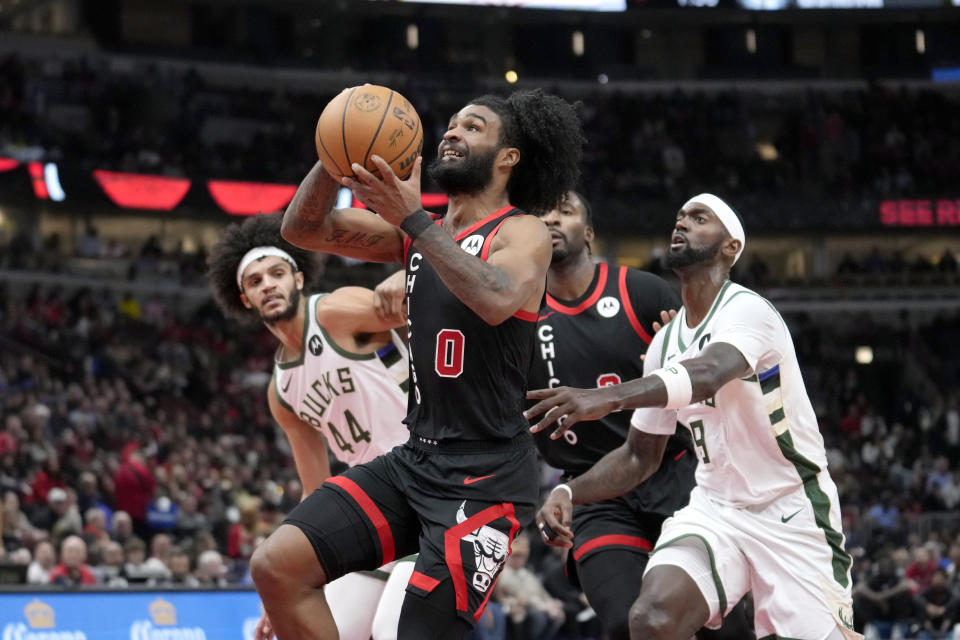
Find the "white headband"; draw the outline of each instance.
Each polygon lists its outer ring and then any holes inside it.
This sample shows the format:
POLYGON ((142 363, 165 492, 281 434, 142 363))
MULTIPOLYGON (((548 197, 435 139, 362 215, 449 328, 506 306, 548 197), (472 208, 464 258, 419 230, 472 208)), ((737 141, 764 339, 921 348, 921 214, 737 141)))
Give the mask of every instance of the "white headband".
POLYGON ((239 289, 243 291, 242 281, 242 277, 245 270, 251 263, 266 257, 273 256, 279 257, 290 263, 294 271, 298 270, 298 266, 292 256, 280 248, 273 246, 260 246, 252 249, 247 252, 241 260, 238 266, 236 274, 237 282, 239 289))
POLYGON ((685 208, 692 204, 698 204, 707 208, 715 214, 731 236, 731 237, 740 241, 740 248, 737 253, 733 262, 735 265, 745 246, 745 235, 743 227, 739 219, 732 209, 720 198, 712 194, 707 193, 703 193, 689 199, 681 208, 685 208))

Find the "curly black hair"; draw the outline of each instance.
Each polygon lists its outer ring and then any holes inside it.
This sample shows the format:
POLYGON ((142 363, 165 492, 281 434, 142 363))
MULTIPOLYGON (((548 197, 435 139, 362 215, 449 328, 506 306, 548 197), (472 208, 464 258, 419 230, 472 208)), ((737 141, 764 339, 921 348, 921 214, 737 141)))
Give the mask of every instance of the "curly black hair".
POLYGON ((545 93, 542 89, 515 92, 506 98, 494 95, 483 95, 468 103, 485 106, 497 113, 503 124, 500 143, 520 149, 520 159, 508 180, 507 189, 512 204, 532 214, 540 214, 555 208, 561 201, 568 190, 574 188, 579 178, 582 149, 585 140, 575 106, 559 97, 545 93))
POLYGON ((258 319, 256 312, 245 307, 241 299, 237 284, 236 270, 243 257, 250 249, 260 246, 276 246, 291 255, 304 276, 304 290, 308 291, 317 285, 321 271, 320 265, 313 253, 294 246, 282 239, 280 232, 283 213, 266 215, 262 214, 247 219, 243 222, 229 225, 224 231, 220 239, 211 250, 207 262, 207 276, 210 282, 216 302, 224 314, 237 320, 250 322, 258 319))

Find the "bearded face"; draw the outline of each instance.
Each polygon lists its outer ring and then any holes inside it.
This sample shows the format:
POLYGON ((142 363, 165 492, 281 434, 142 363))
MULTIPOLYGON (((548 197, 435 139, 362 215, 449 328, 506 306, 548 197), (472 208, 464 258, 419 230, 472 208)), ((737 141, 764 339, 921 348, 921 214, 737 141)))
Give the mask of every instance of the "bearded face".
POLYGON ((478 193, 487 187, 492 180, 494 161, 499 149, 495 148, 485 152, 470 152, 465 145, 458 145, 457 150, 462 157, 446 157, 442 155, 432 162, 428 169, 428 174, 445 193, 452 195, 469 195, 478 193))

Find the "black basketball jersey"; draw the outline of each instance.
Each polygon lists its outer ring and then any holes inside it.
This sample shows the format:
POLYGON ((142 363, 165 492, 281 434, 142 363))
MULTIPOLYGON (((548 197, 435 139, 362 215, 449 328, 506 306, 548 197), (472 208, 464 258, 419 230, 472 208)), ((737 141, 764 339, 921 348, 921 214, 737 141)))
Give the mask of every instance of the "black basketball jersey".
MULTIPOLYGON (((530 424, 521 416, 526 403, 527 377, 533 355, 537 314, 521 311, 497 326, 490 326, 451 292, 427 260, 408 239, 405 249, 406 283, 410 348, 410 389, 406 423, 416 436, 437 440, 484 440, 513 438, 528 429, 530 424)), ((486 261, 495 234, 506 220, 524 212, 512 207, 505 207, 461 232, 454 239, 465 251, 486 261)))
MULTIPOLYGON (((528 381, 530 389, 564 386, 583 388, 596 388, 634 379, 643 376, 642 358, 653 334, 652 323, 658 319, 660 310, 680 308, 680 299, 664 280, 649 273, 601 263, 596 266, 594 279, 584 295, 573 301, 559 301, 548 294, 539 316, 536 350, 528 381)), ((608 452, 622 444, 628 433, 632 411, 618 411, 596 421, 577 423, 560 438, 551 441, 548 428, 536 435, 536 443, 547 463, 571 476, 583 473, 608 452)), ((664 457, 677 454, 675 449, 684 447, 684 441, 674 436, 664 457)))

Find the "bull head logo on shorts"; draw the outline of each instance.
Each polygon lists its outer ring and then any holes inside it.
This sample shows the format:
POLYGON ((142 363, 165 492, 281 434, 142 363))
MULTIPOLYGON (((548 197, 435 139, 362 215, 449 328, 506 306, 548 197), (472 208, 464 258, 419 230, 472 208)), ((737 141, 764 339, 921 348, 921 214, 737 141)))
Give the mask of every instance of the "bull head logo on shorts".
MULTIPOLYGON (((461 539, 473 545, 476 569, 472 581, 473 587, 481 593, 486 593, 504 563, 509 551, 509 538, 506 534, 486 525, 484 525, 461 538, 461 539)), ((457 510, 456 518, 458 523, 466 521, 467 517, 464 511, 465 500, 457 510)))

